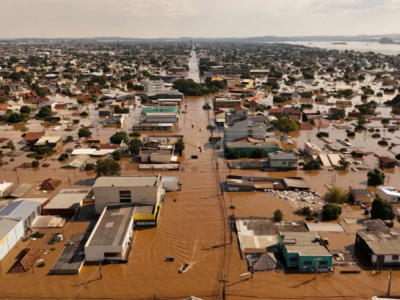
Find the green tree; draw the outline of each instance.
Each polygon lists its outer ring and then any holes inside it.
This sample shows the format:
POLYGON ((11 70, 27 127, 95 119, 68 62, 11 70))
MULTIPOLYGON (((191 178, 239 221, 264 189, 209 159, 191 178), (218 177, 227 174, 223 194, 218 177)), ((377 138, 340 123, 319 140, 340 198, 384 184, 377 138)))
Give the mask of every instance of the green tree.
POLYGON ((350 166, 350 162, 346 160, 342 159, 339 161, 339 163, 342 169, 346 170, 350 166))
POLYGON ((122 156, 120 151, 116 150, 118 151, 114 151, 112 154, 113 159, 116 161, 117 161, 121 160, 122 156))
POLYGON ((82 127, 84 128, 80 128, 78 132, 78 136, 81 137, 89 138, 91 135, 92 134, 88 127, 82 127))
POLYGON ((281 222, 283 219, 283 212, 279 209, 275 211, 274 214, 274 221, 277 222, 281 222))
POLYGON ((296 122, 291 119, 287 118, 279 118, 279 119, 272 121, 271 124, 282 132, 285 133, 287 133, 300 130, 299 129, 299 125, 296 122))
POLYGON ((14 146, 14 144, 12 140, 9 140, 6 145, 7 148, 11 149, 11 151, 13 151, 17 148, 14 146))
POLYGON ((320 170, 321 168, 321 167, 318 161, 313 159, 311 159, 308 163, 304 164, 303 169, 304 170, 320 170))
POLYGON ((342 212, 342 210, 341 206, 331 203, 330 203, 323 205, 322 216, 325 221, 328 221, 337 220, 340 216, 342 212))
POLYGON ((348 202, 349 195, 348 191, 337 186, 330 186, 332 187, 328 187, 328 190, 324 197, 324 200, 329 203, 333 203, 342 204, 348 202))
POLYGON ((373 168, 375 169, 371 170, 367 173, 368 181, 368 185, 371 186, 376 186, 384 184, 385 178, 386 177, 385 173, 378 168, 373 168))
POLYGON ((20 108, 20 113, 23 114, 30 114, 31 112, 31 108, 29 106, 25 105, 20 108))
POLYGON ((122 140, 123 141, 127 142, 128 140, 128 135, 127 133, 123 131, 120 131, 114 134, 114 135, 110 137, 110 142, 114 144, 121 144, 122 140))
POLYGON ((128 149, 129 149, 131 155, 135 156, 139 155, 141 150, 143 146, 143 144, 142 140, 138 139, 139 138, 134 138, 129 141, 128 149))
POLYGON ((185 149, 185 141, 184 143, 183 139, 178 139, 175 144, 175 150, 181 157, 182 155, 182 153, 185 149))
POLYGON ((103 160, 99 160, 97 161, 96 172, 96 176, 97 178, 103 176, 119 176, 121 173, 121 167, 118 162, 112 159, 107 159, 103 160))
POLYGON ((38 115, 39 118, 44 118, 48 116, 52 116, 52 112, 50 108, 48 107, 42 107, 39 112, 38 115))
POLYGON ((35 168, 39 167, 39 162, 37 160, 33 160, 32 163, 32 167, 35 168))
POLYGON ((395 213, 392 204, 383 199, 379 198, 381 197, 376 197, 372 204, 371 213, 371 218, 374 219, 389 220, 393 220, 395 217, 395 213))
POLYGON ((19 123, 24 121, 24 118, 22 114, 15 113, 11 113, 13 114, 10 114, 7 120, 10 123, 19 123))

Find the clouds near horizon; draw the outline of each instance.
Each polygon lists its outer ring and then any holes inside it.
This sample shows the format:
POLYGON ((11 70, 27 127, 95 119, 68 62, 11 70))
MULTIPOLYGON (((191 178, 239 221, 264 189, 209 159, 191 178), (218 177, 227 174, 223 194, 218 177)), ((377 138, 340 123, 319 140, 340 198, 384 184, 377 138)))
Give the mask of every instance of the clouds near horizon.
POLYGON ((147 38, 191 36, 189 37, 243 37, 272 35, 279 36, 383 34, 396 32, 400 13, 400 0, 281 0, 277 1, 260 0, 237 1, 233 0, 1 0, 2 16, 0 24, 4 30, 0 34, 0 38, 37 37, 60 38, 111 36, 147 38))

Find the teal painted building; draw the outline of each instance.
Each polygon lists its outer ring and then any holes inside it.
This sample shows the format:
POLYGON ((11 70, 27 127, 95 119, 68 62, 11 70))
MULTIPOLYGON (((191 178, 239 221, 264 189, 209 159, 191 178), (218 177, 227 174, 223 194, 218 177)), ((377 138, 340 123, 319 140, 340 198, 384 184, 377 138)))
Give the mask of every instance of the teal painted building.
POLYGON ((290 268, 296 268, 300 270, 305 267, 312 268, 317 268, 317 259, 320 259, 318 263, 318 270, 323 271, 331 271, 333 260, 332 256, 325 246, 320 243, 317 237, 319 235, 315 232, 286 232, 284 233, 279 233, 278 245, 286 266, 290 268))
POLYGON ((237 150, 241 152, 244 156, 249 158, 253 157, 253 154, 256 149, 260 149, 264 151, 265 155, 263 156, 266 157, 270 153, 274 153, 280 150, 280 148, 278 144, 274 142, 242 142, 239 141, 235 142, 227 142, 226 145, 227 152, 230 153, 237 150))
POLYGON ((143 107, 142 110, 141 114, 144 115, 148 114, 149 113, 174 113, 178 114, 179 112, 178 107, 176 106, 146 106, 148 107, 143 107))

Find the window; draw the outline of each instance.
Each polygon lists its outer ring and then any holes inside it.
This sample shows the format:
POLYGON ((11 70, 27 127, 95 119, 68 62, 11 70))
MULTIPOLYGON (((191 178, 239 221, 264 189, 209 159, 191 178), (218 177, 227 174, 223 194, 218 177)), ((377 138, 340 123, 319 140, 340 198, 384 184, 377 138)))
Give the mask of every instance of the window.
POLYGON ((399 255, 393 255, 392 258, 392 260, 399 260, 399 255))
POLYGON ((121 252, 117 252, 113 253, 104 253, 104 257, 122 257, 122 256, 121 252))
POLYGON ((282 160, 282 165, 286 165, 288 163, 283 161, 282 160))
POLYGON ((131 201, 131 191, 119 191, 120 198, 120 202, 123 203, 130 203, 131 201))
POLYGON ((319 265, 324 266, 328 265, 328 261, 321 261, 320 260, 319 265))
POLYGON ((291 262, 297 262, 297 257, 290 257, 289 260, 291 262))
POLYGON ((304 265, 312 265, 312 261, 304 261, 304 265))

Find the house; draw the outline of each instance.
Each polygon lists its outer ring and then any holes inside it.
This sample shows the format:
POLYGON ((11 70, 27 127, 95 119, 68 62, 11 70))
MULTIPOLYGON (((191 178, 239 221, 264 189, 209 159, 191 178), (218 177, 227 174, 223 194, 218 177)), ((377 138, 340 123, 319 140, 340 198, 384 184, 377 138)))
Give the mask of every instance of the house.
POLYGON ((298 166, 298 160, 294 154, 290 152, 290 153, 283 152, 279 152, 277 153, 269 153, 268 155, 269 167, 275 170, 276 171, 296 170, 298 166))
POLYGON ((321 154, 322 151, 321 150, 317 145, 307 142, 305 142, 305 146, 304 150, 306 153, 308 155, 312 157, 313 156, 321 154))
POLYGON ((43 215, 57 215, 71 217, 75 215, 80 209, 82 205, 84 200, 87 196, 90 190, 86 189, 62 189, 43 209, 43 215))
POLYGON ((351 153, 352 156, 356 158, 364 158, 362 157, 366 154, 362 151, 358 150, 353 150, 351 153))
POLYGON ((125 203, 146 204, 150 204, 156 207, 156 212, 164 195, 164 191, 162 187, 162 178, 159 174, 158 176, 131 176, 109 177, 101 177, 97 178, 93 188, 95 203, 95 209, 98 214, 102 212, 108 203, 125 203))
POLYGON ((300 122, 299 116, 297 115, 291 115, 287 116, 290 117, 288 118, 298 123, 300 122))
POLYGON ((6 216, 0 216, 0 262, 25 234, 23 216, 14 216, 10 217, 6 216))
POLYGON ((217 126, 224 126, 226 118, 226 112, 224 111, 216 111, 215 116, 215 121, 217 126))
POLYGON ((45 132, 43 131, 41 132, 30 132, 26 133, 26 134, 23 140, 24 140, 27 145, 32 147, 39 139, 45 135, 45 132))
POLYGON ((377 186, 376 189, 376 194, 381 198, 391 203, 398 203, 400 200, 400 193, 395 187, 389 186, 377 186))
POLYGON ((4 181, 0 183, 0 197, 3 197, 4 193, 8 190, 13 186, 13 183, 11 182, 6 182, 4 181))
POLYGON ((55 190, 58 185, 61 184, 62 181, 61 180, 49 178, 49 179, 44 180, 39 186, 39 190, 55 190))
POLYGON ((309 232, 286 232, 284 233, 280 232, 279 235, 278 245, 284 261, 288 268, 295 268, 299 270, 306 268, 318 268, 319 271, 330 271, 333 263, 333 257, 324 245, 321 243, 320 238, 317 233, 309 232))
POLYGON ((62 145, 62 138, 59 136, 42 136, 42 137, 38 139, 34 146, 37 150, 38 149, 42 147, 49 147, 54 150, 61 147, 62 145))
POLYGON ((275 142, 271 141, 265 142, 267 141, 256 141, 254 142, 244 141, 240 141, 226 142, 226 148, 228 153, 232 153, 236 151, 238 151, 243 155, 246 157, 250 158, 254 156, 256 151, 262 150, 263 152, 263 157, 264 157, 269 153, 274 153, 279 151, 280 150, 280 146, 275 142))
POLYGON ((364 204, 370 204, 375 199, 375 195, 370 191, 367 189, 360 189, 350 188, 350 191, 349 191, 352 196, 354 200, 354 202, 358 202, 364 204))
POLYGON ((301 110, 299 108, 293 107, 284 107, 283 110, 283 114, 286 115, 295 115, 300 116, 301 114, 301 110))
POLYGON ((9 271, 9 273, 25 273, 29 271, 30 271, 33 266, 39 259, 44 252, 44 250, 43 249, 31 248, 25 248, 27 249, 23 249, 17 257, 18 257, 17 261, 14 264, 9 271))
POLYGON ((277 116, 282 116, 283 112, 283 109, 281 108, 272 108, 269 110, 269 114, 268 115, 270 116, 274 116, 279 117, 277 116))
POLYGON ((46 116, 44 119, 45 122, 49 122, 51 123, 55 122, 59 122, 61 121, 61 117, 55 116, 46 116))
POLYGON ((364 221, 364 223, 368 229, 367 231, 358 231, 356 234, 355 251, 370 261, 373 266, 387 266, 400 265, 400 233, 398 229, 390 229, 379 219, 372 220, 364 221))
POLYGON ((394 168, 396 164, 395 160, 392 159, 388 157, 384 157, 380 156, 379 158, 378 156, 379 166, 381 169, 388 168, 394 168))
POLYGON ((16 217, 22 217, 24 232, 31 226, 34 221, 36 217, 40 215, 42 210, 41 203, 36 201, 21 200, 19 201, 14 201, 7 204, 0 212, 0 217, 9 217, 7 218, 16 217))

